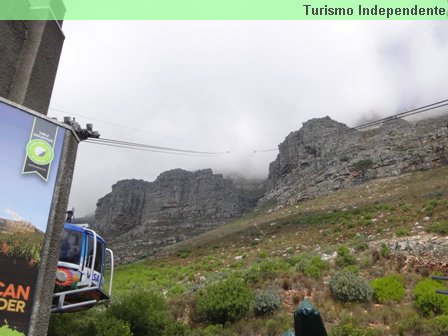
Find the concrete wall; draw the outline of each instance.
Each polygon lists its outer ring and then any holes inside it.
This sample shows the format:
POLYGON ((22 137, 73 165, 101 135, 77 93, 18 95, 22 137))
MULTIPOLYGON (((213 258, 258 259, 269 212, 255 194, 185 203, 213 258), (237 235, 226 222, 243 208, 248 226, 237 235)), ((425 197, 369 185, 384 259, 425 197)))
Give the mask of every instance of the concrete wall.
POLYGON ((63 44, 65 38, 58 21, 51 20, 49 21, 0 21, 0 96, 27 107, 42 114, 47 114, 63 44))

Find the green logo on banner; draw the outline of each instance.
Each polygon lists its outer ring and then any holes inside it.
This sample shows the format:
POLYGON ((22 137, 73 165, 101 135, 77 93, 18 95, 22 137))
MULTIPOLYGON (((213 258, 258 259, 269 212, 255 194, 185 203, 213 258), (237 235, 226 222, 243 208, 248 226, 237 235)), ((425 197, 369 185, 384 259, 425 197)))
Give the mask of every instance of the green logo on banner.
POLYGON ((26 152, 30 160, 37 164, 42 165, 46 165, 52 162, 54 155, 53 149, 51 145, 47 142, 43 140, 39 139, 34 139, 27 143, 26 152))

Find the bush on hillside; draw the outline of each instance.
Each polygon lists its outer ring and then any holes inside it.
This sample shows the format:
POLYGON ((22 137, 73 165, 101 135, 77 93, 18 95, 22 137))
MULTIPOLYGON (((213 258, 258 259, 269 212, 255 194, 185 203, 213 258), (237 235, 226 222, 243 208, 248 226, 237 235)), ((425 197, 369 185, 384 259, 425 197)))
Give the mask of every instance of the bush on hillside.
POLYGON ((388 258, 390 256, 391 252, 390 248, 387 244, 383 243, 381 243, 380 249, 380 253, 383 258, 388 258))
POLYGON ((333 296, 338 300, 345 302, 365 302, 369 301, 373 294, 373 290, 371 286, 362 278, 353 273, 344 271, 340 271, 335 274, 330 281, 330 290, 333 296))
POLYGON ((285 271, 289 269, 290 265, 286 261, 282 260, 275 259, 271 260, 266 259, 252 264, 247 271, 245 275, 246 280, 251 283, 256 283, 262 281, 270 280, 275 279, 279 271, 285 271))
POLYGON ((244 317, 249 310, 253 297, 252 290, 242 281, 233 277, 226 280, 213 284, 197 293, 196 298, 197 310, 202 319, 211 323, 218 324, 223 324, 227 322, 234 322, 244 317))
MULTIPOLYGON (((153 292, 145 291, 136 291, 112 303, 106 313, 107 317, 113 317, 128 323, 131 331, 134 336, 162 336, 169 335, 169 332, 176 324, 169 312, 167 304, 162 296, 153 292)), ((177 335, 182 335, 182 333, 177 332, 177 335)))
POLYGON ((89 335, 89 326, 93 316, 95 320, 97 316, 96 312, 92 310, 87 312, 81 312, 74 314, 51 314, 49 326, 48 331, 48 336, 59 336, 74 335, 85 336, 89 335))
POLYGON ((266 315, 271 314, 281 306, 281 297, 274 291, 270 289, 264 290, 257 290, 255 294, 254 301, 254 310, 256 315, 266 315))
POLYGON ((446 221, 442 221, 428 225, 427 229, 426 229, 428 232, 441 234, 442 235, 448 235, 448 220, 444 220, 446 221))
POLYGON ((350 272, 355 274, 359 274, 360 270, 359 266, 357 265, 351 265, 344 267, 342 271, 346 272, 350 272))
POLYGON ((132 332, 131 332, 129 323, 118 319, 112 316, 107 317, 104 313, 101 317, 94 322, 90 323, 89 331, 89 335, 102 336, 133 336, 132 332))
POLYGON ((358 328, 354 327, 351 323, 346 323, 348 324, 341 324, 337 326, 334 327, 331 331, 330 336, 377 336, 378 332, 372 329, 358 328))
POLYGON ((312 278, 319 279, 322 275, 322 271, 328 269, 329 265, 327 261, 322 260, 319 256, 315 255, 311 255, 307 253, 303 253, 291 258, 290 263, 293 262, 295 263, 295 267, 297 271, 302 273, 307 276, 312 278))
POLYGON ((339 266, 343 267, 356 264, 356 259, 352 254, 347 246, 343 245, 342 245, 338 248, 337 252, 336 263, 339 266))
POLYGON ((443 289, 444 285, 440 282, 435 280, 429 279, 424 279, 417 284, 413 290, 414 300, 416 306, 420 309, 423 314, 428 315, 432 313, 437 315, 439 314, 448 313, 448 296, 437 294, 436 291, 438 289, 443 289))
POLYGON ((427 329, 431 331, 431 335, 436 336, 444 336, 448 335, 448 315, 443 315, 435 317, 427 322, 427 329))
POLYGON ((404 281, 403 277, 398 275, 392 275, 379 278, 374 280, 370 283, 374 291, 373 295, 375 300, 379 303, 394 302, 398 302, 405 296, 405 292, 404 281))

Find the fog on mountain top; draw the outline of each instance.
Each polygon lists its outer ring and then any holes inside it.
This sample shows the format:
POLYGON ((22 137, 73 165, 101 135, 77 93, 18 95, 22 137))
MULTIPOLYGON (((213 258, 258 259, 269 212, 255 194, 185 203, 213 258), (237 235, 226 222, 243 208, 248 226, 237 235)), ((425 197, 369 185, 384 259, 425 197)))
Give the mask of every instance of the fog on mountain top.
POLYGON ((92 122, 102 137, 191 150, 231 152, 209 157, 194 157, 142 152, 88 144, 80 144, 69 206, 75 206, 79 216, 93 211, 97 200, 110 191, 110 186, 120 179, 137 178, 152 181, 163 171, 175 168, 194 170, 208 168, 227 174, 235 173, 257 179, 267 177, 269 164, 275 159, 277 151, 263 152, 277 147, 289 133, 299 129, 305 120, 327 116, 351 126, 444 99, 448 69, 445 65, 448 53, 447 26, 440 22, 312 22, 230 21, 150 21, 144 22, 68 21, 63 24, 66 37, 49 113, 60 119, 65 115, 75 116, 80 123, 92 122))

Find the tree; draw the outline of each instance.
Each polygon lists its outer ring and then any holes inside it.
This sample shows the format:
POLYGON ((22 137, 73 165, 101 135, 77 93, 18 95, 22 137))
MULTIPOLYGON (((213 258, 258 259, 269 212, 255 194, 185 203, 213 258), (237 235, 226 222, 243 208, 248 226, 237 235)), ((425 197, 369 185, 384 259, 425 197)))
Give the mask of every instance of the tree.
POLYGON ((369 168, 370 169, 373 165, 373 161, 369 159, 364 159, 359 161, 358 161, 354 164, 354 168, 359 171, 361 172, 361 176, 363 180, 365 179, 365 175, 369 168))

